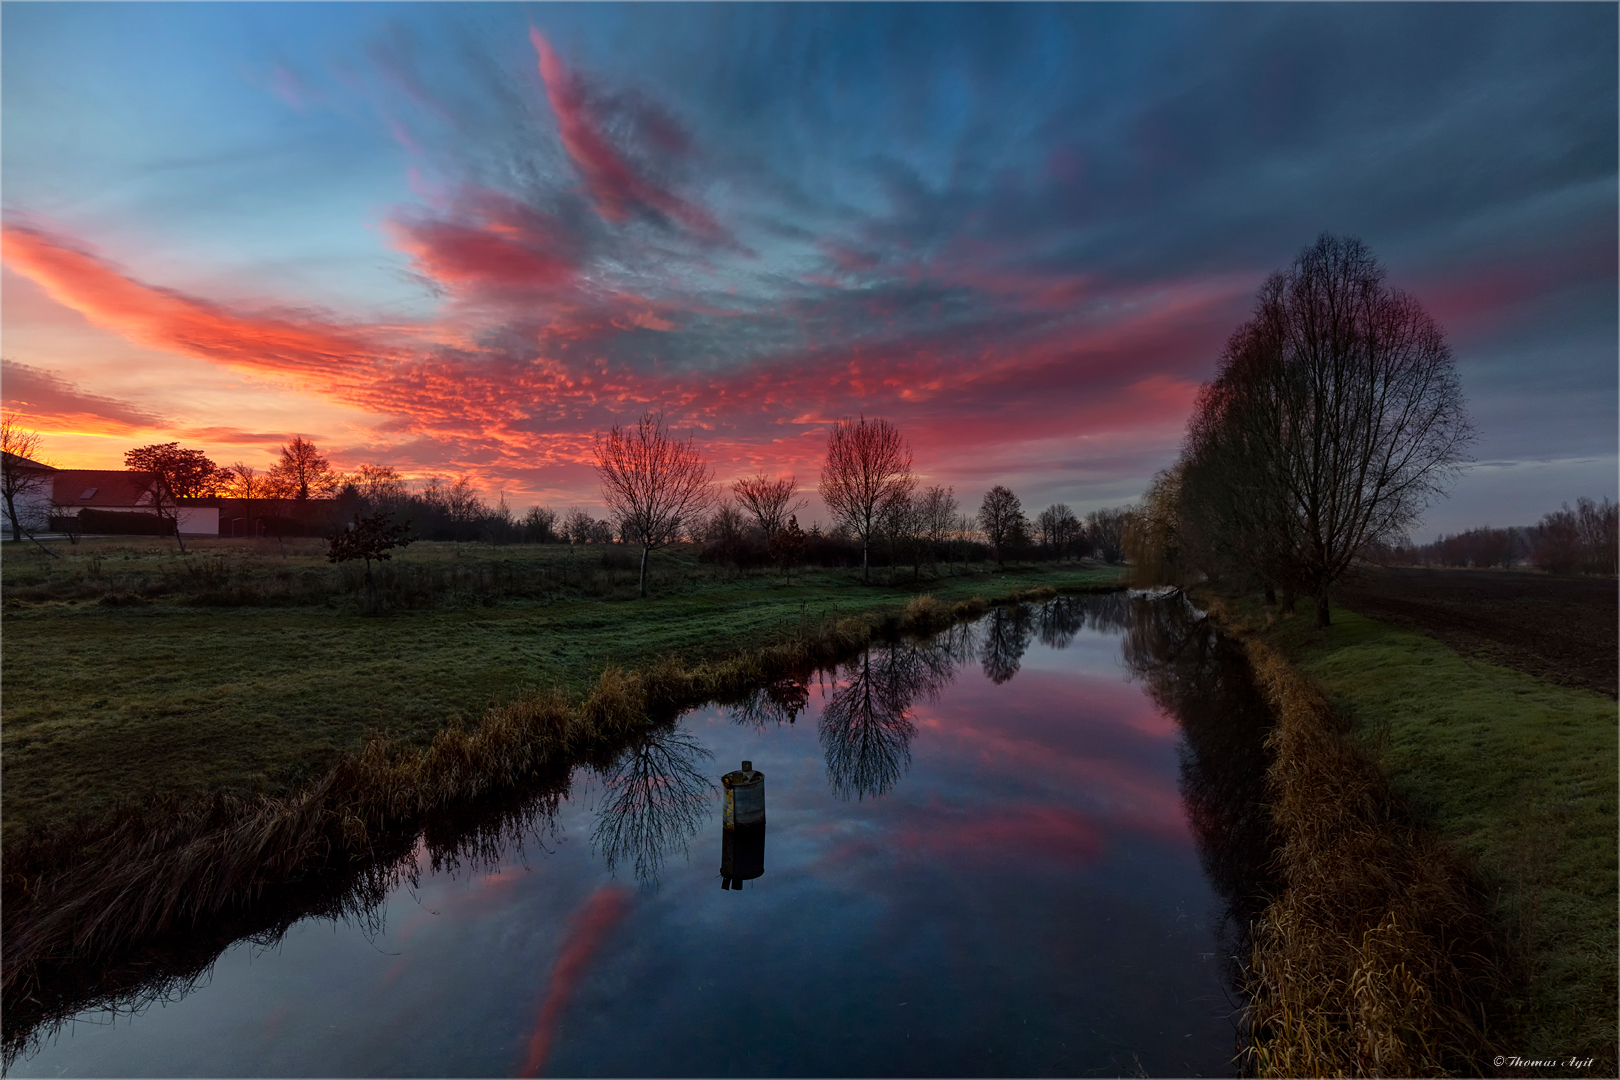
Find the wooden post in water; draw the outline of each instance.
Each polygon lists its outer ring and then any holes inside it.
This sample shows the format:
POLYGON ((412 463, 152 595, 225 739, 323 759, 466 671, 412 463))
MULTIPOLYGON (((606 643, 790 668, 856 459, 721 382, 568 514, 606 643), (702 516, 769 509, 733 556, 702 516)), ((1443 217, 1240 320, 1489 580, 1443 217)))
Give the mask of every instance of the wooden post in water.
POLYGON ((723 818, 722 888, 741 891, 743 881, 761 877, 764 871, 765 803, 763 773, 753 770, 751 761, 743 761, 741 769, 725 774, 721 779, 725 798, 723 818))

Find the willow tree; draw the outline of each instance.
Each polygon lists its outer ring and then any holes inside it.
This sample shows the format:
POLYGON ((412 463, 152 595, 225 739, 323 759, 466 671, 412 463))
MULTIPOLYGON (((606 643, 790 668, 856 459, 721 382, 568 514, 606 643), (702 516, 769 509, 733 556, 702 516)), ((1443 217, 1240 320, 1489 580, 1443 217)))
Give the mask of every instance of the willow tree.
POLYGON ((1216 538, 1235 561, 1252 560, 1264 567, 1266 582, 1300 588, 1316 598, 1316 624, 1329 625, 1329 589, 1372 543, 1404 534, 1431 500, 1443 493, 1463 461, 1473 434, 1454 361, 1442 330, 1412 296, 1384 285, 1386 272, 1360 240, 1323 234, 1288 268, 1263 283, 1252 318, 1234 334, 1189 430, 1182 492, 1203 535, 1216 538))
POLYGON ((882 418, 867 419, 863 416, 857 421, 843 420, 836 423, 829 435, 827 458, 821 472, 819 492, 834 518, 861 538, 863 581, 869 581, 869 549, 872 537, 895 507, 909 498, 916 482, 912 472, 912 453, 895 426, 882 418))
POLYGON ((641 544, 639 596, 647 596, 647 568, 650 551, 677 540, 694 519, 703 514, 712 502, 712 474, 689 440, 682 442, 666 432, 661 414, 647 413, 630 429, 615 425, 608 434, 595 437, 596 466, 602 494, 618 532, 628 542, 641 544))

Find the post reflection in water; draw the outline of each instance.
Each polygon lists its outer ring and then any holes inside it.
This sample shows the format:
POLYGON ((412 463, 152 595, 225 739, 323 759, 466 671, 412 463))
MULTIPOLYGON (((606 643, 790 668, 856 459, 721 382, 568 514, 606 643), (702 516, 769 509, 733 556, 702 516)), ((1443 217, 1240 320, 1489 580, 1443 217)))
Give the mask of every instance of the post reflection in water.
MULTIPOLYGON (((1115 594, 997 610, 927 641, 879 643, 813 681, 809 671, 625 741, 589 784, 585 769, 562 761, 534 789, 466 814, 433 815, 419 836, 401 835, 364 874, 284 885, 247 910, 131 956, 116 970, 46 972, 49 1006, 7 1010, 5 1063, 19 1074, 333 1074, 467 1068, 498 1074, 514 1051, 575 1075, 694 1074, 726 1056, 742 1031, 759 1042, 759 1074, 1122 1074, 1133 1069, 1206 1076, 1225 1068, 1249 922, 1275 887, 1264 795, 1266 712, 1240 653, 1183 599, 1115 594), (713 849, 683 867, 677 859, 721 804, 711 747, 728 761, 770 770, 776 820, 771 884, 742 901, 714 897, 713 849), (570 911, 598 911, 588 899, 621 895, 606 874, 620 869, 660 895, 624 900, 621 918, 595 936, 565 933, 570 911), (139 1008, 159 997, 189 1002, 111 1028, 102 1021, 41 1050, 39 1034, 87 1007, 139 1008), (212 1038, 254 1007, 280 1017, 275 1036, 212 1038), (779 958, 772 971, 741 971, 724 959, 742 927, 753 954, 779 958), (270 945, 285 938, 283 956, 231 951, 209 978, 214 958, 241 936, 270 945), (538 840, 547 874, 509 874, 525 839, 538 840), (1118 687, 1117 649, 1160 710, 1118 687), (917 1038, 897 1044, 885 1009, 899 1003, 917 1038), (286 932, 309 915, 335 920, 332 930, 286 932), (546 964, 578 979, 534 987, 546 964), (872 875, 904 849, 906 874, 872 875), (923 741, 914 706, 933 700, 923 741), (588 832, 591 850, 559 841, 588 832), (1150 814, 1116 809, 1145 798, 1150 814), (505 1000, 525 1003, 501 1020, 505 1000), (851 1034, 827 1041, 828 1024, 851 1034), (383 926, 391 904, 400 926, 383 926)), ((721 885, 730 892, 765 875, 765 828, 721 829, 721 885)))
POLYGON ((668 725, 653 729, 632 741, 603 775, 605 798, 592 833, 592 849, 600 854, 610 874, 628 860, 640 886, 655 887, 666 856, 676 851, 686 854, 688 842, 710 811, 716 786, 694 763, 714 756, 680 726, 668 725))
POLYGON ((840 667, 839 682, 823 709, 818 731, 825 755, 829 785, 843 799, 877 797, 889 792, 910 763, 910 742, 917 728, 906 712, 919 696, 932 701, 953 679, 957 663, 972 651, 972 629, 964 624, 925 642, 902 642, 867 649, 858 659, 840 667))
POLYGON ((766 826, 762 823, 756 825, 746 825, 723 830, 721 875, 722 879, 722 889, 741 890, 743 881, 755 879, 763 876, 766 826))

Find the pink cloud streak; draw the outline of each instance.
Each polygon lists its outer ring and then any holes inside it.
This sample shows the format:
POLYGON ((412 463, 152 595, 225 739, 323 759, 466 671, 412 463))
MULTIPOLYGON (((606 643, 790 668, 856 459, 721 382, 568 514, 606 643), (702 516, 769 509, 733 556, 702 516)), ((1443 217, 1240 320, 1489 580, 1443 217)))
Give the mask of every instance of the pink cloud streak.
POLYGON ((627 907, 625 892, 617 886, 607 885, 594 892, 576 912, 555 964, 529 1041, 520 1076, 535 1077, 541 1074, 550 1053, 557 1023, 603 936, 623 915, 627 907))
MULTIPOLYGON (((725 234, 711 214, 645 179, 610 144, 591 115, 580 77, 564 65, 540 31, 530 28, 530 38, 538 57, 538 64, 548 101, 557 119, 559 135, 567 153, 583 177, 600 215, 608 222, 623 222, 638 207, 651 208, 682 224, 701 237, 718 240, 725 234)), ((667 129, 661 129, 663 137, 655 140, 665 149, 680 148, 685 142, 667 129)))

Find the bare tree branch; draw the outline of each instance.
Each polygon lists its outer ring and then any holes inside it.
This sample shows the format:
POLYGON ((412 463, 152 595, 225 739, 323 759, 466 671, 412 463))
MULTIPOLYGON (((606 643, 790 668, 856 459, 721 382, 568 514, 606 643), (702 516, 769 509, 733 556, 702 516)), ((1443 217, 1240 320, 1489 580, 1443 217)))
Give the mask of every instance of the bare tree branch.
POLYGON ((807 500, 794 500, 797 489, 797 478, 791 475, 771 479, 762 474, 749 478, 739 478, 730 486, 742 508, 752 515, 764 535, 767 548, 786 523, 788 517, 807 505, 807 500))
POLYGON ((0 416, 0 497, 4 500, 14 542, 20 542, 24 533, 16 503, 23 499, 26 512, 31 501, 28 497, 49 483, 51 467, 38 460, 41 437, 38 432, 24 429, 15 415, 8 412, 0 416))
POLYGON ((642 545, 639 593, 647 596, 647 562, 650 551, 679 539, 685 527, 708 508, 713 498, 711 472, 689 440, 681 443, 665 431, 661 414, 646 413, 630 430, 615 425, 607 436, 598 434, 594 443, 601 491, 617 528, 626 541, 642 545))
POLYGON ((881 526, 884 516, 894 504, 909 497, 914 486, 911 451, 893 424, 881 418, 869 420, 862 416, 859 421, 839 420, 829 435, 827 458, 822 470, 819 491, 831 514, 861 538, 863 580, 869 581, 869 549, 872 536, 881 526))

